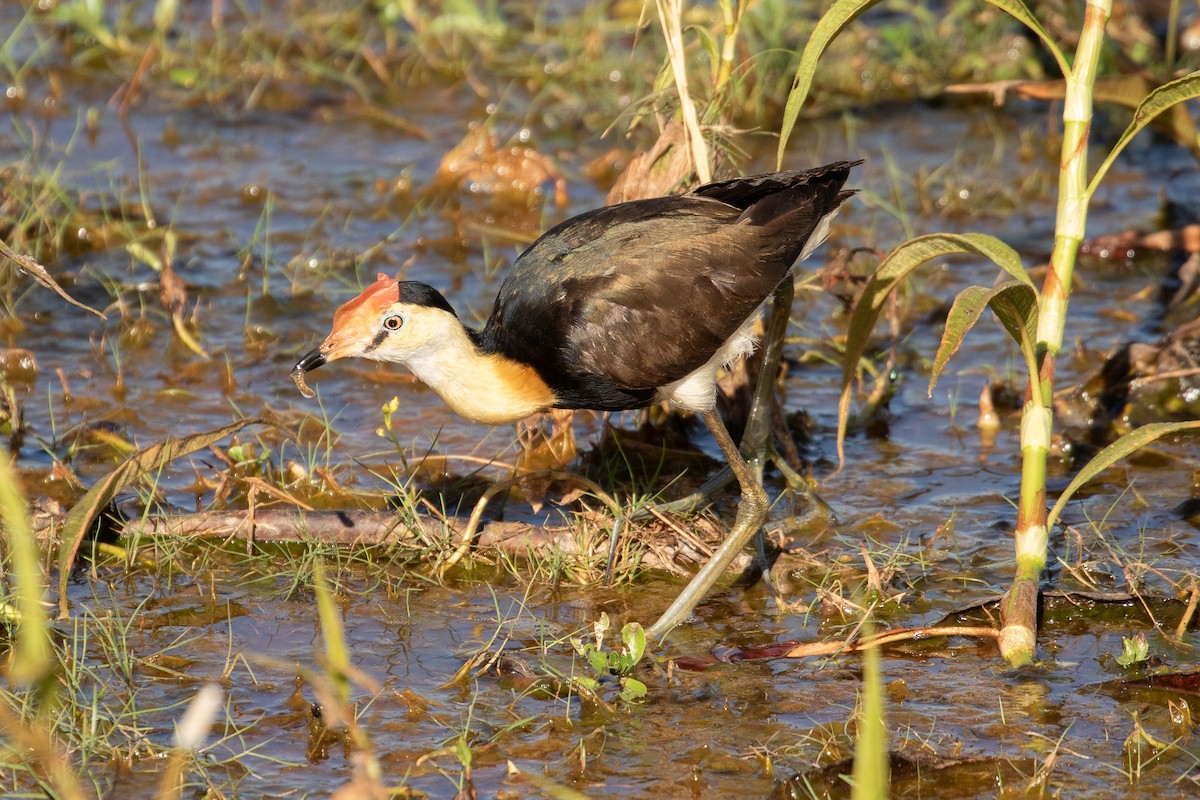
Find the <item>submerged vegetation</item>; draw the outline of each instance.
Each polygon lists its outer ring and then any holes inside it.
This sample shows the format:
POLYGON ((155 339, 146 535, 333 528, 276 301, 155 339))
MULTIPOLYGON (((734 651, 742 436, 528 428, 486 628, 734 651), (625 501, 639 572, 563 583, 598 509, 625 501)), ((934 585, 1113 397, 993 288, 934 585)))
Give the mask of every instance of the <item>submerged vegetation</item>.
POLYGON ((884 784, 899 796, 1160 796, 1200 782, 1192 712, 1199 580, 1196 446, 1172 437, 1196 426, 1196 127, 1197 18, 1179 2, 1133 3, 1081 2, 855 2, 575 3, 229 0, 202 3, 53 0, 0 8, 0 101, 12 120, 0 136, 0 241, 44 266, 0 258, 0 431, 13 457, 0 465, 4 541, 0 607, 7 658, 0 698, 0 790, 20 796, 238 796, 274 793, 377 797, 757 795, 878 797, 884 784), (381 270, 415 275, 457 294, 480 317, 515 252, 555 220, 614 196, 667 192, 706 176, 864 156, 859 201, 833 228, 824 268, 801 280, 788 331, 774 430, 772 582, 713 597, 665 647, 639 628, 679 589, 660 572, 684 573, 708 555, 734 511, 726 496, 696 515, 665 509, 714 470, 695 426, 657 409, 617 420, 561 417, 512 432, 456 426, 421 388, 385 371, 359 369, 302 402, 286 369, 325 330, 333 307, 381 270), (613 585, 603 581, 614 516, 624 523, 613 585), (996 668, 1000 626, 1020 628, 1001 644, 1015 671, 996 668), (107 317, 69 307, 42 286, 56 287, 107 317))

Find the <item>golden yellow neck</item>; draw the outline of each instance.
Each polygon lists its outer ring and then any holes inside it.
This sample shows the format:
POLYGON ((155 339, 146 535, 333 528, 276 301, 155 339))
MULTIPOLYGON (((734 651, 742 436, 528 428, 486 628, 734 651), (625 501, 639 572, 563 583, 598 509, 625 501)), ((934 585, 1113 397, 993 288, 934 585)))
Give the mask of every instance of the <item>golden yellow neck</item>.
POLYGON ((441 377, 436 384, 422 378, 455 413, 472 422, 495 425, 515 422, 553 407, 557 398, 532 368, 497 355, 477 356, 473 360, 461 362, 441 377))
POLYGON ((454 412, 469 421, 493 425, 515 422, 553 407, 556 401, 555 395, 531 367, 495 354, 481 354, 458 321, 449 315, 444 316, 454 324, 445 325, 435 345, 409 355, 406 361, 413 374, 437 393, 454 412))

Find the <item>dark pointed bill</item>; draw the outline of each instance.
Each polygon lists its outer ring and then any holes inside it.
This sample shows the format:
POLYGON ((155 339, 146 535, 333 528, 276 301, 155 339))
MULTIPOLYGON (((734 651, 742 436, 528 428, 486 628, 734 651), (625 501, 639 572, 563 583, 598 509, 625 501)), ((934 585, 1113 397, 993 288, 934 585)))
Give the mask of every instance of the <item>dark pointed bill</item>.
POLYGON ((296 363, 291 372, 291 376, 298 389, 304 397, 311 398, 316 396, 315 391, 308 387, 304 379, 305 373, 326 364, 326 358, 318 347, 305 355, 296 363))

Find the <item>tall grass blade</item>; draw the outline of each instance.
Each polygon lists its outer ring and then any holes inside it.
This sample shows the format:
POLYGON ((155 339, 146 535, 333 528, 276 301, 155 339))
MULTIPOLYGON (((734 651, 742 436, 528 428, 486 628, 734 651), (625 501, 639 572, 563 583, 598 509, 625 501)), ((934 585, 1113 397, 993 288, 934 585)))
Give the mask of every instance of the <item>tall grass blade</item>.
POLYGON ((0 457, 0 514, 8 559, 8 568, 16 585, 17 602, 16 639, 9 661, 8 678, 11 688, 31 686, 38 701, 34 718, 22 719, 10 704, 15 699, 11 694, 6 703, 0 703, 0 737, 2 748, 20 756, 22 760, 35 765, 47 795, 68 800, 82 800, 87 797, 69 759, 52 735, 51 709, 56 705, 56 694, 59 687, 57 663, 51 640, 51 628, 44 602, 46 585, 30 523, 26 501, 8 457, 0 457))
POLYGON ((348 706, 350 699, 350 684, 348 676, 351 670, 351 663, 342 620, 334 601, 333 593, 329 585, 324 563, 320 558, 313 562, 313 583, 317 601, 318 615, 323 638, 325 667, 332 677, 338 695, 338 699, 343 707, 348 706))
POLYGON ((657 0, 656 5, 676 89, 680 102, 680 107, 695 172, 701 183, 711 182, 711 161, 695 107, 690 95, 682 34, 682 0, 657 0))
POLYGON ((1200 430, 1200 419, 1181 422, 1159 423, 1146 424, 1121 437, 1095 455, 1078 473, 1060 495, 1047 517, 1046 527, 1051 529, 1067 503, 1079 488, 1112 465, 1143 447, 1164 436, 1187 431, 1200 430))
POLYGON ((853 782, 851 796, 854 800, 886 800, 889 795, 890 773, 884 701, 883 697, 881 661, 878 645, 871 645, 863 651, 863 677, 861 714, 858 723, 852 774, 853 782))
POLYGON ((39 684, 50 675, 54 668, 48 616, 43 605, 46 584, 39 561, 37 546, 30 525, 26 500, 15 473, 7 457, 0 456, 0 510, 13 576, 16 582, 19 617, 16 627, 16 645, 8 675, 11 682, 17 685, 39 684))
POLYGON ((877 4, 881 0, 838 0, 822 15, 809 38, 801 57, 786 103, 780 131, 780 140, 777 153, 777 168, 782 169, 787 144, 803 105, 810 91, 818 61, 831 41, 851 22, 865 10, 877 4))

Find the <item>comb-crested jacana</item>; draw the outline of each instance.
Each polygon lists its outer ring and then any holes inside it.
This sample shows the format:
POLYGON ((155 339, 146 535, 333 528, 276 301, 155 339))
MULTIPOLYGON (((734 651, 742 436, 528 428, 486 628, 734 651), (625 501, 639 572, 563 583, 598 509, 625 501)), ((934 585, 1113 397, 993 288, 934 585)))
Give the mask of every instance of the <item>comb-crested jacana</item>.
POLYGON ((303 374, 336 359, 354 356, 404 365, 464 419, 494 425, 511 422, 554 408, 621 412, 664 401, 701 415, 736 476, 742 492, 736 522, 725 541, 648 633, 658 638, 687 616, 763 523, 768 500, 714 408, 717 370, 754 350, 753 322, 765 301, 826 236, 831 218, 853 192, 842 190, 850 169, 860 162, 839 162, 807 171, 787 171, 709 183, 685 194, 623 203, 583 213, 548 230, 518 258, 500 288, 491 315, 480 331, 466 327, 440 292, 421 282, 394 280, 384 275, 335 312, 331 334, 296 364, 292 372, 301 384, 303 374))

